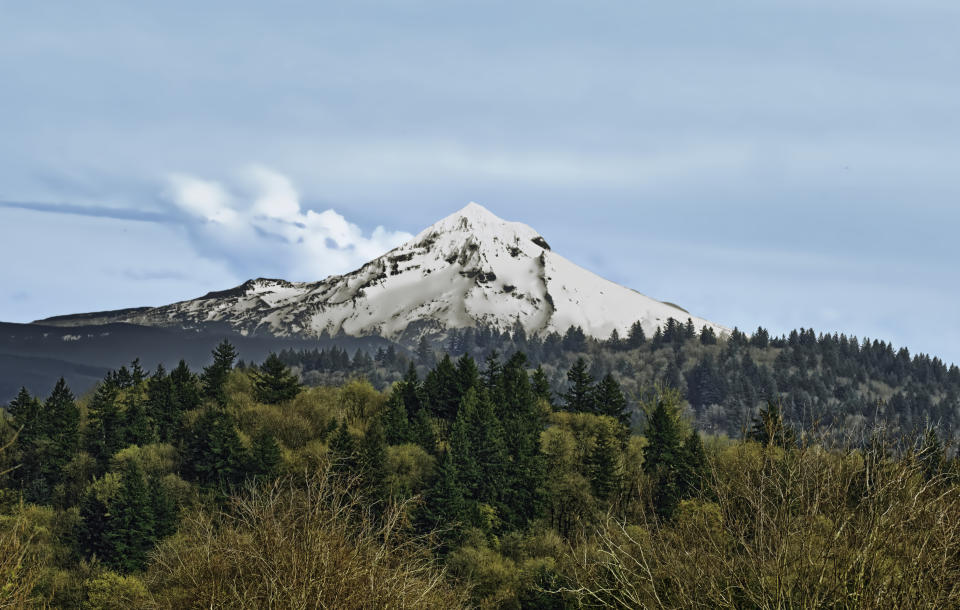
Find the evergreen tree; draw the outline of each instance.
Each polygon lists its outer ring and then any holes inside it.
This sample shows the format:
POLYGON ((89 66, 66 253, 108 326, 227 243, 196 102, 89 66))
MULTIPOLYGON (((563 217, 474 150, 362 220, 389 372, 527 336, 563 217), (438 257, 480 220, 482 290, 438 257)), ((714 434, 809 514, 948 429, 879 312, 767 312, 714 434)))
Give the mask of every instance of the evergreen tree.
POLYGON ((237 351, 225 338, 213 351, 213 363, 205 368, 201 379, 204 396, 222 406, 226 404, 226 395, 225 390, 226 382, 237 357, 237 351))
POLYGON ((180 416, 180 409, 174 393, 174 385, 171 377, 167 375, 163 366, 159 365, 154 373, 146 384, 146 403, 149 418, 152 422, 156 433, 156 439, 163 443, 172 443, 176 437, 180 416))
POLYGON ((549 381, 542 367, 543 366, 538 366, 534 371, 531 377, 532 388, 537 398, 544 401, 552 407, 552 393, 549 381))
POLYGON ((469 389, 478 387, 480 382, 479 375, 479 370, 473 358, 466 353, 457 361, 456 370, 456 374, 458 395, 462 398, 469 389))
POLYGON ((128 572, 142 569, 146 564, 147 554, 155 542, 154 524, 151 498, 146 483, 144 474, 135 460, 126 460, 121 475, 120 491, 115 505, 111 507, 111 527, 104 533, 116 553, 112 559, 113 566, 123 572, 128 572))
POLYGON ((403 385, 407 382, 399 382, 388 399, 383 418, 383 426, 387 445, 397 445, 411 442, 410 422, 408 412, 403 397, 402 391, 399 386, 403 385))
POLYGON ((593 377, 589 374, 585 360, 580 356, 566 375, 570 384, 568 391, 563 394, 565 410, 572 412, 596 413, 595 396, 593 385, 593 377))
POLYGON ((254 397, 260 402, 267 404, 278 404, 293 399, 299 392, 301 387, 298 379, 280 359, 275 353, 271 353, 254 376, 254 397))
POLYGON ((389 494, 388 483, 387 452, 387 445, 383 426, 378 417, 374 418, 368 426, 360 447, 360 463, 364 486, 373 500, 386 500, 389 494))
POLYGON ((785 448, 794 447, 796 440, 794 432, 783 420, 780 404, 771 401, 754 419, 747 435, 748 439, 756 441, 765 446, 777 446, 785 448))
MULTIPOLYGON (((13 419, 13 427, 17 431, 16 445, 19 450, 17 467, 13 472, 14 479, 20 484, 21 488, 32 486, 34 482, 42 479, 41 470, 43 466, 43 456, 40 452, 45 433, 42 416, 43 407, 39 400, 30 394, 26 387, 21 387, 17 396, 8 406, 7 410, 13 419)), ((44 487, 37 495, 46 497, 50 490, 44 487)))
POLYGON ((401 384, 400 383, 397 388, 401 395, 408 415, 413 415, 419 412, 424 405, 423 393, 422 389, 415 365, 411 361, 401 384))
POLYGON ((185 454, 185 470, 188 477, 205 487, 218 491, 226 491, 242 481, 248 464, 248 456, 237 431, 235 419, 222 409, 206 408, 192 427, 186 443, 185 454))
POLYGON ((654 511, 659 517, 667 519, 671 518, 680 498, 678 475, 683 457, 682 452, 682 441, 679 428, 679 423, 667 407, 668 396, 661 394, 656 397, 656 403, 648 422, 646 433, 647 444, 643 450, 644 459, 643 466, 644 470, 650 478, 653 490, 652 503, 654 511))
POLYGON ((282 450, 275 437, 261 430, 253 439, 250 451, 250 464, 248 468, 248 473, 255 477, 271 478, 278 474, 282 459, 282 450))
POLYGON ((636 349, 642 346, 646 341, 646 337, 640 321, 636 321, 631 326, 628 333, 627 342, 628 349, 636 349))
POLYGON ((606 415, 614 418, 629 431, 631 420, 627 407, 627 402, 619 384, 609 372, 597 385, 595 389, 593 402, 596 406, 596 412, 601 415, 606 415))
POLYGON ((455 464, 449 452, 444 452, 440 457, 437 471, 432 484, 425 494, 421 515, 421 520, 428 530, 438 530, 445 544, 442 550, 450 550, 453 541, 457 539, 462 528, 467 521, 467 508, 464 496, 464 490, 459 480, 455 464))
POLYGON ((452 421, 456 416, 456 412, 461 398, 459 388, 457 371, 448 355, 444 355, 436 367, 427 374, 424 383, 424 389, 431 414, 443 420, 452 421))
POLYGON ((76 450, 78 445, 80 413, 72 393, 67 386, 65 380, 61 377, 55 386, 43 409, 45 423, 43 427, 54 440, 55 453, 54 457, 57 461, 59 467, 65 464, 76 450))
POLYGON ((180 360, 178 366, 171 372, 170 376, 176 409, 178 415, 184 412, 196 409, 200 407, 202 401, 200 383, 196 376, 192 373, 184 360, 180 360))
POLYGON ((349 431, 345 418, 341 422, 329 445, 333 461, 335 471, 341 473, 353 472, 357 464, 357 448, 355 440, 353 436, 349 431))
POLYGON ((154 538, 159 540, 171 535, 176 531, 179 514, 179 510, 173 498, 168 492, 162 481, 158 479, 148 479, 148 486, 150 498, 150 507, 154 525, 154 538))
POLYGON ((113 455, 125 446, 126 433, 123 414, 119 408, 118 399, 119 390, 115 384, 109 379, 99 383, 87 409, 87 420, 85 446, 87 451, 98 463, 104 469, 113 455))
POLYGON ((410 433, 411 441, 420 446, 430 453, 435 453, 437 450, 437 441, 430 416, 425 407, 420 407, 411 423, 411 428, 410 433))
POLYGON ((506 526, 517 528, 525 527, 539 515, 542 488, 546 475, 544 458, 540 450, 540 436, 546 424, 546 415, 533 392, 525 366, 526 360, 524 354, 518 352, 513 355, 503 367, 502 378, 499 384, 502 390, 497 416, 503 423, 504 442, 509 458, 505 468, 502 495, 503 521, 506 526))
POLYGON ((140 570, 145 567, 148 553, 157 540, 152 497, 147 486, 144 474, 135 460, 124 460, 118 488, 114 497, 103 498, 98 495, 96 485, 90 487, 80 507, 81 524, 77 539, 81 552, 86 556, 95 556, 112 569, 124 573, 140 570))
POLYGON ((601 500, 609 500, 618 488, 620 480, 617 451, 614 440, 606 431, 602 431, 597 437, 595 444, 588 457, 589 477, 594 496, 601 500))
POLYGON ((712 328, 705 325, 701 328, 700 335, 700 343, 704 345, 715 345, 717 342, 717 338, 715 333, 712 328))
POLYGON ((155 442, 156 436, 153 422, 150 416, 148 402, 148 398, 139 391, 140 386, 132 386, 124 395, 125 408, 123 417, 126 436, 125 444, 142 446, 155 442))
POLYGON ((707 471, 707 461, 701 438, 697 431, 693 430, 685 440, 682 449, 680 466, 678 476, 678 493, 681 498, 694 497, 703 487, 707 471))

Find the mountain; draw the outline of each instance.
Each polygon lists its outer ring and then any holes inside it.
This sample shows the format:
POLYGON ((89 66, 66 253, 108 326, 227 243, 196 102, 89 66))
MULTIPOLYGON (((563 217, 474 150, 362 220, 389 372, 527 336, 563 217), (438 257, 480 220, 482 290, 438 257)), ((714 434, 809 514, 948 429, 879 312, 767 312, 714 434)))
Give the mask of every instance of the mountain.
POLYGON ((671 317, 683 321, 690 317, 698 329, 705 325, 722 334, 728 329, 693 315, 675 305, 659 301, 599 277, 555 253, 539 233, 525 224, 504 221, 474 202, 429 227, 409 241, 350 273, 311 283, 259 278, 228 290, 213 292, 196 299, 167 305, 55 317, 37 322, 45 325, 64 327, 119 323, 187 329, 224 328, 248 336, 304 338, 327 336, 377 336, 412 344, 423 335, 437 336, 449 329, 482 325, 504 331, 520 324, 528 335, 541 335, 579 325, 587 335, 606 339, 614 329, 623 334, 638 320, 649 335, 671 317))

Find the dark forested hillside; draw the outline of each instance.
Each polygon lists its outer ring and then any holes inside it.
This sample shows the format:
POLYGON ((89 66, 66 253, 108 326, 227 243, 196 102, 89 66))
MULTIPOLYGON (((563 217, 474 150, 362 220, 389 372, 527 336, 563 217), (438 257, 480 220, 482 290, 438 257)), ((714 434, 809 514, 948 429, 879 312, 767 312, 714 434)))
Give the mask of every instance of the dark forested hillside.
POLYGON ((780 401, 786 419, 804 429, 829 428, 856 435, 880 423, 893 433, 912 433, 930 424, 953 438, 960 420, 960 368, 924 354, 911 355, 906 348, 895 349, 885 342, 801 329, 776 338, 760 327, 750 336, 738 330, 723 338, 671 319, 664 329, 647 338, 637 324, 629 335, 596 342, 575 328, 541 338, 527 338, 522 331, 501 334, 484 328, 452 331, 442 346, 423 343, 411 353, 396 346, 369 352, 349 353, 339 348, 281 352, 282 361, 301 370, 309 383, 337 382, 359 374, 382 388, 401 378, 411 360, 422 374, 444 351, 456 357, 465 353, 482 362, 491 355, 524 351, 532 366, 541 366, 554 394, 564 394, 569 384, 567 373, 579 357, 587 362, 589 375, 597 382, 609 373, 623 386, 629 404, 636 407, 645 391, 659 384, 678 389, 686 400, 698 429, 740 438, 746 423, 769 401, 780 401))

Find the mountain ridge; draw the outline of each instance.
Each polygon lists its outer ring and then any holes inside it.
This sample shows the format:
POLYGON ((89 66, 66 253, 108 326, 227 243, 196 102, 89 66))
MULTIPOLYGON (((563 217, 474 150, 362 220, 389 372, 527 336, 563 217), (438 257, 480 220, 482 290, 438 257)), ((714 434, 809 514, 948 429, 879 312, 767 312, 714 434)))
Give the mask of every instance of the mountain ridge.
POLYGON ((521 325, 526 333, 542 335, 578 326, 588 335, 605 339, 615 330, 623 335, 637 320, 649 334, 671 317, 725 333, 729 330, 670 303, 662 302, 593 274, 554 252, 542 235, 527 224, 502 220, 479 204, 472 203, 426 228, 410 240, 344 275, 334 275, 317 282, 295 282, 271 278, 256 278, 230 289, 210 292, 201 297, 157 307, 144 307, 52 317, 35 323, 59 326, 102 324, 120 322, 153 326, 198 328, 208 324, 227 325, 242 335, 268 334, 279 337, 376 336, 411 344, 423 335, 437 335, 454 328, 485 326, 507 331, 521 325))

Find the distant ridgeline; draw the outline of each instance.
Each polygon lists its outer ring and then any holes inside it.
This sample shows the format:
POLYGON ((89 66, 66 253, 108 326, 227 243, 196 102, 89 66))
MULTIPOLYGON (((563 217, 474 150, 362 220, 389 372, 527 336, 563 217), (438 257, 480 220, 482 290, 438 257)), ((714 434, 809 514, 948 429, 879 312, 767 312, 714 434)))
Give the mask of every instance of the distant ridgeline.
POLYGON ((526 353, 531 367, 541 366, 553 392, 559 396, 569 388, 568 372, 579 358, 586 360, 589 375, 598 382, 609 372, 620 384, 631 405, 636 404, 644 392, 659 384, 678 389, 686 397, 696 424, 702 431, 739 437, 752 417, 770 401, 780 401, 785 418, 802 429, 829 428, 839 435, 857 435, 880 424, 893 434, 912 433, 929 425, 938 429, 944 436, 954 437, 960 420, 960 368, 925 354, 911 355, 905 347, 895 351, 889 343, 803 329, 776 338, 760 327, 750 336, 736 329, 727 337, 718 337, 709 329, 698 330, 691 324, 671 319, 650 338, 637 323, 625 338, 615 334, 605 341, 593 340, 577 328, 540 337, 529 337, 519 328, 511 334, 481 327, 450 331, 441 346, 422 342, 413 354, 396 345, 378 349, 375 353, 359 350, 352 354, 340 348, 280 352, 283 363, 299 368, 306 384, 335 383, 361 375, 381 389, 402 378, 411 359, 424 374, 445 352, 455 358, 465 353, 482 362, 492 354, 526 353))

